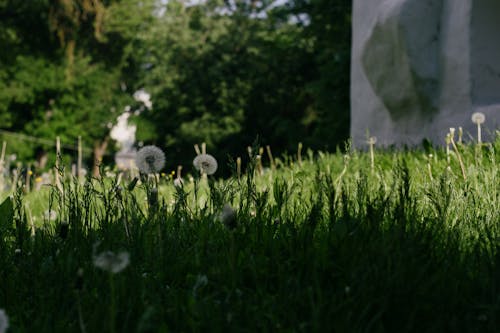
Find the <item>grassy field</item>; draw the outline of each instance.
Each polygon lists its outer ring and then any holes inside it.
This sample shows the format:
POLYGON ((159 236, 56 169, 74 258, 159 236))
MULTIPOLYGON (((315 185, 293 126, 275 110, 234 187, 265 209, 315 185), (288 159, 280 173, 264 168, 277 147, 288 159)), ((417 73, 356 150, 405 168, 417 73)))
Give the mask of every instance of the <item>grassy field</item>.
POLYGON ((220 181, 212 176, 184 180, 184 187, 175 187, 171 181, 143 177, 142 182, 110 177, 81 183, 69 179, 62 190, 54 188, 24 195, 21 188, 0 206, 0 306, 10 318, 10 332, 392 332, 500 332, 500 137, 495 143, 481 145, 459 145, 451 150, 375 151, 373 157, 367 152, 352 151, 347 155, 317 153, 281 161, 276 168, 260 168, 255 160, 244 168, 244 174, 220 181), (49 207, 57 213, 53 222, 43 215, 49 207))

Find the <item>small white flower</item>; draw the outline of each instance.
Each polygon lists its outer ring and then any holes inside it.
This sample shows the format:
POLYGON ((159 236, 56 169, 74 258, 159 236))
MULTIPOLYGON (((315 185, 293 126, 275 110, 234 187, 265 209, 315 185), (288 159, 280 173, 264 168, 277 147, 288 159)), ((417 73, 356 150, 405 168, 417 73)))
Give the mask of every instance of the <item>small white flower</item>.
POLYGON ((477 124, 481 124, 485 122, 485 115, 481 112, 475 112, 474 114, 473 112, 471 119, 473 123, 477 124))
POLYGON ((206 154, 199 154, 193 161, 193 163, 194 167, 202 173, 204 173, 208 175, 212 175, 216 172, 218 165, 216 160, 212 155, 206 154))
POLYGON ((145 174, 155 173, 160 171, 164 167, 165 161, 165 155, 161 149, 153 145, 149 145, 142 148, 137 152, 136 159, 136 164, 140 171, 145 174))
POLYGON ((57 216, 57 213, 53 210, 46 210, 44 213, 44 219, 49 221, 53 221, 56 220, 57 216))
POLYGON ((0 309, 0 333, 5 333, 9 327, 9 319, 4 309, 0 309))
POLYGON ((106 271, 113 273, 118 273, 125 269, 129 265, 130 257, 128 252, 123 251, 117 254, 111 251, 106 251, 94 256, 93 260, 94 266, 106 271))
POLYGON ((206 275, 203 275, 199 274, 196 279, 192 292, 194 296, 196 296, 197 290, 201 288, 202 288, 208 284, 208 279, 206 275))

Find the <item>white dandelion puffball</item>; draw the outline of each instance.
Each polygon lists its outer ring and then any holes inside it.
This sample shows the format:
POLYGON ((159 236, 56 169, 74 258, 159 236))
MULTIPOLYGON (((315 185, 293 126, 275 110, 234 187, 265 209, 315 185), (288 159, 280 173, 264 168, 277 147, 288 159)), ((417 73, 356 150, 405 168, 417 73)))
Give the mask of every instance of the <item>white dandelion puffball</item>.
POLYGON ((481 112, 475 112, 474 114, 473 112, 471 119, 473 123, 477 124, 481 124, 485 122, 485 115, 481 112))
POLYGON ((5 333, 7 330, 9 326, 9 319, 4 309, 0 309, 0 333, 5 333))
POLYGON ((125 269, 128 265, 130 261, 130 257, 129 253, 124 251, 117 254, 111 251, 106 251, 94 256, 93 260, 94 266, 108 272, 114 273, 118 273, 125 269))
POLYGON ((150 146, 145 146, 138 151, 136 157, 136 164, 140 171, 145 174, 156 173, 160 171, 164 167, 165 161, 165 155, 161 149, 153 145, 148 145, 150 146))
POLYGON ((193 160, 193 164, 195 168, 201 172, 206 174, 208 175, 212 175, 216 172, 218 165, 216 160, 212 155, 206 154, 200 154, 193 160))
POLYGON ((236 218, 236 212, 229 204, 225 204, 219 216, 219 218, 223 224, 227 225, 226 226, 231 228, 235 226, 236 218))

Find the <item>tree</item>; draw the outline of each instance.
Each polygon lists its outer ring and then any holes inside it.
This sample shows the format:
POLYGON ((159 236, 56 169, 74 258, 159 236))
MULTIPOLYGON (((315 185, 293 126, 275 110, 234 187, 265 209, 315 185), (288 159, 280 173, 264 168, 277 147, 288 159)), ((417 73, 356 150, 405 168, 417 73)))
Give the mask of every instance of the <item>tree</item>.
POLYGON ((0 14, 3 33, 0 39, 12 52, 0 55, 0 88, 0 111, 1 127, 11 130, 25 132, 35 136, 53 140, 57 134, 67 142, 75 142, 78 136, 82 136, 86 145, 94 147, 94 159, 101 160, 109 141, 109 131, 119 112, 131 99, 131 93, 126 87, 124 81, 130 68, 128 58, 133 39, 130 29, 150 16, 152 2, 133 0, 111 1, 98 0, 58 1, 37 0, 25 2, 6 0, 0 3, 0 14), (136 18, 130 22, 124 20, 125 7, 136 18))
POLYGON ((143 112, 136 120, 139 127, 139 140, 166 146, 171 151, 175 152, 177 163, 189 164, 192 157, 192 147, 194 143, 206 142, 209 148, 217 148, 217 156, 242 154, 258 134, 263 142, 270 143, 279 150, 292 149, 308 134, 307 109, 310 101, 303 89, 311 73, 310 48, 306 42, 300 40, 303 28, 293 24, 288 24, 285 18, 276 17, 256 18, 260 8, 252 7, 252 3, 236 2, 237 6, 217 1, 195 6, 187 6, 181 1, 169 1, 163 16, 158 17, 158 22, 151 26, 151 32, 144 35, 142 53, 136 56, 143 59, 144 70, 140 85, 152 94, 153 110, 143 112))
POLYGON ((314 123, 314 130, 311 137, 319 148, 333 149, 339 144, 348 139, 349 135, 350 105, 350 69, 351 47, 351 24, 352 0, 291 0, 288 9, 290 13, 299 17, 304 15, 307 19, 302 23, 304 27, 304 38, 311 40, 313 50, 316 73, 308 85, 308 91, 312 98, 312 107, 315 111, 310 120, 314 123))

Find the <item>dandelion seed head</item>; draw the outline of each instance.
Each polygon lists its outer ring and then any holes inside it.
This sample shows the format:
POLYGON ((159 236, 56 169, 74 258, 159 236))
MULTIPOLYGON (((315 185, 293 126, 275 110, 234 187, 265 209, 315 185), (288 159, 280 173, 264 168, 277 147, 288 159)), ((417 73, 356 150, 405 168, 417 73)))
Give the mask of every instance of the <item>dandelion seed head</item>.
POLYGON ((130 256, 128 252, 123 251, 117 254, 111 251, 106 251, 94 256, 93 260, 94 266, 101 269, 115 274, 120 272, 126 268, 129 264, 130 260, 130 256))
POLYGON ((471 119, 473 123, 477 124, 481 124, 485 122, 485 117, 484 113, 480 112, 476 112, 472 114, 471 119))
POLYGON ((201 172, 206 174, 209 175, 213 175, 216 171, 218 166, 217 161, 212 155, 206 154, 200 154, 193 160, 193 164, 195 168, 201 172))
POLYGON ((9 319, 4 309, 0 309, 0 333, 5 333, 9 327, 9 319))
POLYGON ((225 204, 219 216, 220 221, 227 227, 231 229, 232 229, 237 226, 236 225, 236 212, 229 204, 225 204))
POLYGON ((156 173, 160 171, 164 167, 165 161, 165 155, 161 149, 152 145, 142 147, 137 153, 136 160, 136 164, 140 171, 145 174, 156 173))

